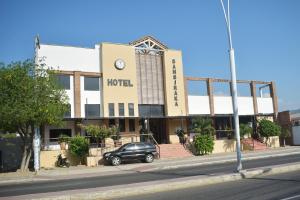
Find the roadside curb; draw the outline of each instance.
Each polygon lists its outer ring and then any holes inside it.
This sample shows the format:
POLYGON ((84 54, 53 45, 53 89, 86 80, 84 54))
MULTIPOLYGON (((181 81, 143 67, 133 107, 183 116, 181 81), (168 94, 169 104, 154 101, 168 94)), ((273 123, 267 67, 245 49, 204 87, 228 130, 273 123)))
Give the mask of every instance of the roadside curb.
POLYGON ((239 173, 224 174, 214 175, 204 175, 190 177, 178 178, 169 180, 155 181, 151 181, 147 182, 130 184, 117 186, 96 188, 90 189, 86 189, 78 191, 74 190, 62 192, 58 192, 24 196, 22 197, 30 197, 30 199, 50 200, 65 199, 102 199, 119 198, 127 196, 132 196, 144 194, 148 194, 158 192, 168 191, 193 187, 220 183, 232 181, 241 180, 247 178, 255 178, 253 177, 268 175, 282 173, 300 170, 300 162, 291 164, 277 165, 265 167, 249 169, 250 170, 244 170, 239 173), (39 198, 44 195, 49 197, 39 198))
MULTIPOLYGON (((33 177, 23 178, 18 177, 17 179, 12 179, 0 180, 0 185, 24 183, 29 182, 36 182, 48 180, 52 180, 53 178, 57 177, 57 179, 70 179, 71 175, 80 176, 91 176, 95 174, 96 172, 98 175, 102 175, 104 176, 108 174, 120 174, 138 172, 148 172, 160 170, 174 169, 179 168, 185 167, 200 166, 205 165, 218 164, 232 162, 236 161, 236 159, 233 155, 233 158, 229 157, 227 159, 223 160, 215 160, 215 158, 212 158, 208 157, 200 162, 196 162, 200 160, 195 159, 195 163, 179 164, 169 163, 171 164, 165 163, 165 165, 163 166, 154 166, 150 168, 146 169, 139 169, 135 168, 125 169, 125 168, 119 171, 111 170, 105 171, 97 170, 86 173, 63 174, 51 175, 47 176, 48 175, 41 175, 42 177, 33 177)), ((285 156, 288 155, 293 155, 300 154, 300 152, 287 152, 283 153, 263 155, 251 155, 241 158, 245 161, 246 160, 252 160, 265 158, 285 156)))

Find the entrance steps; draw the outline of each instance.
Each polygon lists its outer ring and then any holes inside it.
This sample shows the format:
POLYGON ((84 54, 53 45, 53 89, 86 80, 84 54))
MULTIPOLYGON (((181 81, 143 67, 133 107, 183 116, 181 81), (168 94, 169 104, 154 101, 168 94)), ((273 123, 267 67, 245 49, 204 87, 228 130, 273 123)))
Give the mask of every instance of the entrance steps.
POLYGON ((263 143, 257 140, 251 138, 247 138, 242 140, 243 145, 247 146, 250 150, 264 150, 268 149, 266 145, 266 144, 263 143))
POLYGON ((190 157, 194 155, 187 149, 182 145, 180 144, 160 144, 160 158, 179 158, 190 157))

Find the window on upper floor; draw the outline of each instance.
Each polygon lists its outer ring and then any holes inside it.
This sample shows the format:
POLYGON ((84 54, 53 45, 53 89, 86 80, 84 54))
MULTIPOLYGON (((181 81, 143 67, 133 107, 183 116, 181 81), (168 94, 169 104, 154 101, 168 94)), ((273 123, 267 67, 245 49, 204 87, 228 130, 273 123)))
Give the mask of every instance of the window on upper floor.
POLYGON ((64 89, 66 90, 70 90, 70 76, 68 75, 58 74, 56 75, 55 75, 57 79, 57 83, 64 89))
POLYGON ((85 104, 85 115, 86 119, 88 117, 100 117, 100 104, 85 104))
POLYGON ((109 105, 109 116, 113 116, 111 117, 115 116, 114 105, 114 103, 109 103, 108 107, 109 105))
POLYGON ((120 103, 118 104, 119 108, 119 116, 124 116, 124 103, 120 103))
POLYGON ((129 116, 134 116, 134 104, 132 103, 128 103, 129 116))
POLYGON ((84 90, 91 91, 99 91, 99 78, 97 77, 84 77, 84 90))

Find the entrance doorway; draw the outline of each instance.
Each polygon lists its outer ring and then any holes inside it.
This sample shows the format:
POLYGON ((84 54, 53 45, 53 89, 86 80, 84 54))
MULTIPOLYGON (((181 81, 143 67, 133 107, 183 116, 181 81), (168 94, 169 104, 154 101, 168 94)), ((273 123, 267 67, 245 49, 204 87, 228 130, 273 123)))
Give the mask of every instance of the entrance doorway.
MULTIPOLYGON (((162 118, 147 118, 149 119, 144 118, 140 120, 139 125, 140 123, 141 130, 144 130, 143 133, 152 133, 154 138, 159 144, 163 144, 168 142, 166 128, 166 120, 162 118)), ((143 137, 141 137, 141 141, 143 141, 143 137)))
POLYGON ((161 118, 150 118, 149 121, 149 128, 150 132, 152 132, 155 139, 159 144, 167 143, 166 126, 166 124, 165 119, 161 118))

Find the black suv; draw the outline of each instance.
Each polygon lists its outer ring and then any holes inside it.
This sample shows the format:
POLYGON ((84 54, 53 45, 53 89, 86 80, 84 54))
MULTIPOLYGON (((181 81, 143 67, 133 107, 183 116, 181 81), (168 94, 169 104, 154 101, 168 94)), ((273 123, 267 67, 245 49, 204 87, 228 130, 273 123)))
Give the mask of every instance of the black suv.
POLYGON ((155 145, 148 143, 141 142, 138 142, 134 143, 128 143, 123 145, 118 149, 114 151, 105 153, 104 152, 103 157, 106 162, 110 162, 111 164, 115 166, 120 165, 121 162, 127 160, 140 160, 149 163, 153 162, 154 159, 157 155, 157 151, 155 145))

